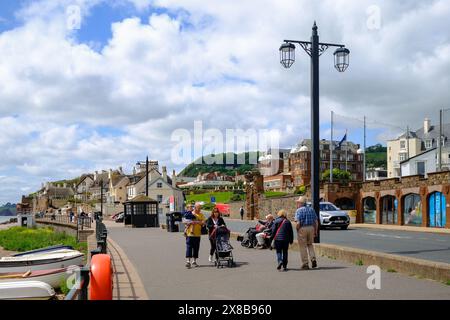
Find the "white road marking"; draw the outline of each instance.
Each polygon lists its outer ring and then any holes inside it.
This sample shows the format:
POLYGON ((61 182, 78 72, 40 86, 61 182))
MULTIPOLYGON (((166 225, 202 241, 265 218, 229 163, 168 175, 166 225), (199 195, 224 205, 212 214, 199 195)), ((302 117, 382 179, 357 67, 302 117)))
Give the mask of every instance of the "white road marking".
POLYGON ((403 236, 391 235, 384 234, 380 233, 378 234, 370 233, 366 233, 367 235, 372 236, 388 238, 403 239, 412 239, 412 237, 403 236))

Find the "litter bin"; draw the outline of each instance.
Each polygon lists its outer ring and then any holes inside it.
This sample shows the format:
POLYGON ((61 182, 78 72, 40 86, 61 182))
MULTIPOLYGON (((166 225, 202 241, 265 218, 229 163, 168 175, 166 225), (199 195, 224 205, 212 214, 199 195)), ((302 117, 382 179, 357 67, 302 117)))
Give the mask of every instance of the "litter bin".
POLYGON ((177 232, 179 231, 178 226, 179 225, 175 224, 175 218, 173 213, 170 213, 166 214, 166 219, 167 231, 170 232, 177 232))

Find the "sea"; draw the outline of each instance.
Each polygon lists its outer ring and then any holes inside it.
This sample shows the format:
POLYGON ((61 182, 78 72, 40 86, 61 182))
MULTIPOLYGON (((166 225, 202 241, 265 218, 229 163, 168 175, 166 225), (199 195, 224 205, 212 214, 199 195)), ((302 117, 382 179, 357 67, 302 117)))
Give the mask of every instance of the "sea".
POLYGON ((10 221, 10 219, 15 218, 15 216, 0 216, 0 224, 2 224, 2 223, 10 221))

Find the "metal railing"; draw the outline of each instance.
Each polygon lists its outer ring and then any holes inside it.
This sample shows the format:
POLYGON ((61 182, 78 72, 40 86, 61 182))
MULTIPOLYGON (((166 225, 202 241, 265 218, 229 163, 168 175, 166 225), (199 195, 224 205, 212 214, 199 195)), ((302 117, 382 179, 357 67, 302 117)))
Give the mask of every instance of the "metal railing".
POLYGON ((55 215, 50 215, 46 214, 48 215, 37 215, 37 219, 54 222, 58 223, 69 224, 78 225, 79 229, 84 230, 84 228, 91 228, 92 224, 92 219, 88 217, 72 217, 64 215, 54 214, 55 215))
POLYGON ((76 271, 77 273, 77 280, 75 285, 69 292, 65 298, 65 300, 88 300, 88 290, 90 279, 90 268, 87 264, 86 266, 76 271))
MULTIPOLYGON (((88 288, 90 280, 90 267, 91 266, 87 265, 77 271, 77 284, 66 296, 65 300, 88 300, 88 288)), ((96 225, 95 229, 97 244, 97 248, 90 252, 91 257, 97 254, 107 254, 107 236, 108 232, 106 226, 102 221, 102 217, 96 217, 96 225)))

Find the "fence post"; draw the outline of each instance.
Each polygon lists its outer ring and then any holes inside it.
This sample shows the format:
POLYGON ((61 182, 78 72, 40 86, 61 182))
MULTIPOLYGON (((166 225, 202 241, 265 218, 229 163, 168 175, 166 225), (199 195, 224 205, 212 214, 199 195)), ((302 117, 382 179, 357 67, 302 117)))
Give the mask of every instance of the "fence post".
POLYGON ((80 276, 82 280, 82 286, 80 289, 79 300, 88 300, 88 289, 90 278, 90 272, 89 268, 85 267, 82 267, 80 271, 80 276))

